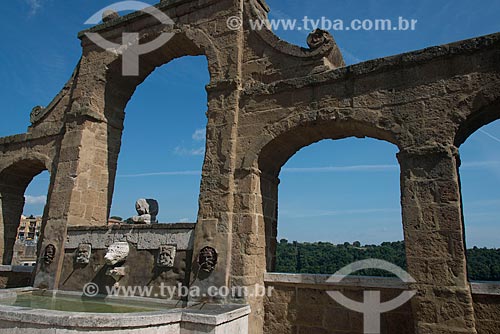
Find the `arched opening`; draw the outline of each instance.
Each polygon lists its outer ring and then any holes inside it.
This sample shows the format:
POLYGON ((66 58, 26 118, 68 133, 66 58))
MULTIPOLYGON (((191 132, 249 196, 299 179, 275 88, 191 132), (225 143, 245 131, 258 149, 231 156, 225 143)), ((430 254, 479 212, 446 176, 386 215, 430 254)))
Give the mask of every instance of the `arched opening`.
MULTIPOLYGON (((386 283, 394 281, 387 277, 371 278, 357 277, 340 285, 332 284, 331 275, 343 267, 359 260, 373 258, 383 259, 405 268, 406 261, 400 201, 400 170, 396 155, 399 147, 388 144, 395 141, 390 134, 373 128, 368 125, 353 121, 344 123, 336 122, 325 122, 297 128, 277 138, 262 150, 259 163, 263 218, 266 231, 266 245, 267 272, 264 279, 265 286, 273 288, 273 295, 264 301, 266 317, 264 324, 265 333, 287 333, 297 329, 358 333, 362 320, 357 313, 341 307, 332 299, 329 291, 341 291, 351 299, 362 301, 366 290, 383 291, 384 297, 401 294, 401 289, 386 283), (274 320, 284 316, 287 320, 283 324, 274 320), (304 241, 295 243, 295 238, 304 241)), ((413 320, 410 302, 382 316, 381 324, 383 333, 412 332, 413 320)), ((389 272, 370 269, 363 272, 357 271, 351 275, 392 276, 389 272)))
POLYGON ((460 147, 460 154, 461 162, 460 173, 461 191, 463 207, 463 215, 467 253, 468 274, 471 281, 500 281, 500 241, 498 237, 500 230, 499 224, 500 210, 500 168, 500 120, 491 122, 491 113, 490 117, 486 119, 479 117, 474 118, 471 126, 466 129, 467 136, 461 141, 465 141, 460 147), (481 127, 480 124, 488 124, 481 127))
MULTIPOLYGON (((396 157, 397 147, 379 140, 350 138, 334 141, 325 140, 301 149, 281 168, 278 201, 278 239, 275 272, 315 274, 333 274, 346 265, 362 259, 377 258, 405 267, 405 257, 400 203, 399 166, 396 157)), ((372 275, 383 275, 389 273, 377 272, 366 272, 372 275)))
POLYGON ((134 207, 135 201, 140 198, 151 198, 159 201, 160 211, 157 218, 159 222, 195 222, 197 217, 198 198, 205 147, 206 109, 207 94, 205 88, 210 80, 206 58, 202 56, 178 58, 156 69, 137 89, 127 105, 121 148, 119 155, 115 188, 110 217, 115 220, 126 219, 137 214, 134 207))
MULTIPOLYGON (((354 121, 344 122, 327 121, 306 126, 299 126, 279 136, 264 147, 259 156, 259 169, 262 173, 260 182, 262 201, 262 208, 266 230, 266 257, 267 271, 272 272, 276 270, 276 256, 278 232, 278 186, 280 182, 278 176, 287 170, 282 167, 302 148, 326 139, 338 140, 351 137, 364 138, 368 137, 391 143, 397 143, 390 133, 374 128, 366 123, 354 121)), ((399 178, 399 166, 395 157, 397 146, 393 146, 390 154, 384 154, 387 156, 392 155, 390 163, 386 162, 379 165, 386 165, 385 169, 394 169, 399 178)), ((359 142, 354 139, 348 139, 345 154, 340 153, 338 159, 357 155, 352 153, 352 149, 358 147, 359 142)), ((395 210, 400 212, 399 206, 394 204, 386 210, 395 210)), ((321 152, 322 159, 331 152, 321 152)), ((367 149, 372 154, 376 154, 378 150, 367 149)), ((329 160, 333 165, 340 166, 332 160, 329 160)), ((327 212, 333 209, 321 208, 327 212)), ((331 226, 331 230, 335 231, 335 227, 331 226)), ((333 154, 330 159, 336 159, 333 154)), ((374 143, 377 143, 373 139, 369 139, 374 143)), ((359 159, 363 160, 360 154, 359 159)))
POLYGON ((38 175, 35 176, 25 191, 25 204, 23 209, 23 213, 21 217, 13 252, 12 265, 27 266, 35 266, 37 259, 37 247, 40 237, 45 207, 47 200, 46 194, 48 190, 50 179, 50 175, 48 171, 44 171, 38 175))
POLYGON ((36 260, 36 245, 41 228, 42 217, 45 213, 46 196, 49 180, 49 174, 44 163, 36 159, 24 159, 17 162, 0 172, 0 199, 1 203, 0 228, 1 235, 0 246, 0 254, 3 265, 33 265, 36 260))

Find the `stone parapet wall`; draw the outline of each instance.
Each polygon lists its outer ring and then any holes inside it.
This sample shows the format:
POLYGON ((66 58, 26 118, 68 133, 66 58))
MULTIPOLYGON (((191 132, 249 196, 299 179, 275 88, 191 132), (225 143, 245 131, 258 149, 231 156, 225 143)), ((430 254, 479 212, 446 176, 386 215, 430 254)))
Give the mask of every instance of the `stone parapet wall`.
MULTIPOLYGON (((395 278, 361 277, 349 277, 338 283, 328 283, 330 275, 288 274, 268 273, 265 277, 265 286, 273 288, 273 293, 265 299, 265 333, 272 334, 298 334, 302 333, 313 334, 331 333, 336 334, 363 334, 363 319, 362 314, 351 311, 337 303, 328 295, 326 291, 341 291, 346 297, 359 301, 363 301, 363 291, 374 290, 382 292, 382 301, 394 298, 410 286, 395 278)), ((500 282, 472 282, 471 288, 474 304, 474 312, 476 320, 476 329, 478 334, 496 334, 500 333, 500 282)), ((397 309, 382 315, 381 328, 381 334, 415 334, 411 305, 408 303, 397 309)))
POLYGON ((473 283, 471 284, 475 317, 476 321, 476 329, 479 334, 495 334, 500 333, 500 282, 489 283, 483 282, 485 283, 473 283))
MULTIPOLYGON (((329 275, 279 274, 266 274, 265 282, 266 286, 274 288, 272 295, 266 298, 264 303, 265 311, 265 324, 264 333, 271 334, 324 334, 328 333, 335 334, 363 334, 363 315, 347 309, 335 301, 328 295, 326 291, 341 291, 346 297, 361 302, 363 301, 363 294, 365 290, 381 291, 382 301, 392 300, 409 287, 397 279, 389 278, 377 278, 367 277, 351 278, 339 283, 331 283, 327 282, 329 275)), ((382 315, 381 328, 382 334, 413 334, 413 317, 410 303, 406 303, 398 309, 382 315)))
POLYGON ((0 289, 12 288, 25 287, 31 285, 32 275, 35 268, 31 266, 20 266, 0 265, 0 289))

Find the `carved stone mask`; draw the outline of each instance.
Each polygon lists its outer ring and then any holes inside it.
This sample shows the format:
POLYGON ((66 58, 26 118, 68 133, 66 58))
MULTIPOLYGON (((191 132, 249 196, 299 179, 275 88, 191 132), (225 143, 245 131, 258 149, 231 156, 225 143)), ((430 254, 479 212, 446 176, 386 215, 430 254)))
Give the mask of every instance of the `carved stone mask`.
POLYGON ((52 244, 48 244, 45 249, 44 254, 43 260, 46 265, 49 265, 53 263, 56 253, 56 247, 52 244))
POLYGON ((200 252, 198 258, 198 263, 200 267, 200 269, 204 271, 205 272, 209 273, 213 272, 217 264, 218 256, 217 252, 214 248, 207 246, 200 250, 200 252))
POLYGON ((46 114, 46 109, 40 106, 37 106, 33 108, 31 113, 30 116, 30 120, 32 124, 34 124, 40 120, 44 115, 45 112, 46 114))
POLYGON ((128 255, 130 250, 129 246, 127 242, 116 242, 109 246, 106 254, 104 258, 105 260, 107 265, 114 265, 121 262, 125 261, 128 255))
POLYGON ((78 264, 87 264, 90 262, 91 250, 92 248, 90 244, 80 244, 77 250, 75 262, 78 264))
POLYGON ((324 30, 319 29, 315 29, 311 34, 310 33, 307 39, 307 43, 311 50, 312 49, 316 49, 333 40, 333 38, 330 33, 324 30))
POLYGON ((159 267, 166 267, 171 268, 175 265, 174 264, 176 253, 176 247, 171 245, 161 245, 159 249, 158 259, 157 263, 159 267))

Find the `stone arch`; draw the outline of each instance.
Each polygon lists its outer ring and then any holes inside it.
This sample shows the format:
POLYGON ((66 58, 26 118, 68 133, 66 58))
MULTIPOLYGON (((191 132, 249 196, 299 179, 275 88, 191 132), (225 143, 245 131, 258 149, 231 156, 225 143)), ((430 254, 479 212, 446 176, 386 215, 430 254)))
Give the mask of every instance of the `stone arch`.
POLYGON ((375 127, 370 123, 353 119, 346 121, 328 120, 300 123, 293 127, 276 125, 275 129, 281 128, 285 129, 275 136, 261 148, 256 163, 260 179, 260 192, 262 206, 261 210, 264 220, 265 233, 266 267, 268 271, 273 270, 275 266, 275 257, 277 237, 278 199, 279 174, 282 167, 296 152, 305 147, 317 142, 328 139, 336 140, 351 137, 364 138, 368 137, 388 142, 398 146, 398 141, 394 134, 384 129, 375 127))
POLYGON ((116 58, 112 63, 107 66, 106 76, 105 99, 105 109, 104 111, 106 119, 113 124, 119 126, 120 119, 113 119, 117 117, 116 113, 122 112, 133 95, 136 89, 155 69, 164 65, 175 59, 187 56, 206 56, 208 63, 208 68, 210 75, 211 83, 222 80, 222 70, 220 65, 219 54, 212 41, 203 30, 195 28, 188 28, 178 32, 164 45, 160 48, 149 53, 141 56, 140 61, 141 63, 139 76, 122 77, 122 64, 121 57, 116 58))
MULTIPOLYGON (((466 100, 467 104, 470 109, 470 112, 466 118, 460 123, 454 139, 454 147, 460 151, 460 148, 471 136, 482 128, 496 121, 500 120, 500 99, 497 87, 487 87, 476 94, 470 97, 466 100)), ((460 210, 462 226, 464 249, 467 247, 471 247, 471 245, 467 245, 466 238, 467 227, 465 222, 467 221, 464 209, 465 204, 463 196, 462 177, 461 178, 460 168, 463 162, 459 153, 457 156, 457 167, 458 185, 460 197, 460 210)), ((466 252, 465 255, 467 261, 468 255, 466 252)), ((469 274, 467 278, 468 280, 470 278, 469 274)))
POLYGON ((44 154, 37 152, 31 152, 27 153, 17 154, 11 158, 7 158, 7 157, 0 162, 0 174, 4 173, 8 169, 12 168, 15 165, 20 164, 24 161, 36 161, 38 165, 43 165, 45 171, 46 170, 51 171, 52 167, 52 159, 48 156, 44 154))
POLYGON ((456 131, 454 139, 454 145, 458 148, 475 132, 484 126, 496 120, 500 119, 500 97, 498 91, 498 86, 486 88, 474 95, 468 98, 465 102, 470 111, 468 115, 459 124, 458 130, 456 131))
POLYGON ((389 142, 399 147, 399 143, 397 135, 381 127, 377 127, 373 124, 369 122, 356 119, 338 120, 333 115, 330 119, 306 121, 291 122, 288 120, 278 123, 268 130, 268 135, 261 140, 257 149, 258 153, 257 165, 260 171, 274 177, 278 175, 281 168, 297 151, 304 147, 325 139, 331 139, 333 140, 351 137, 363 138, 368 137, 389 142))
MULTIPOLYGON (((95 208, 95 224, 104 224, 109 214, 113 196, 116 173, 125 116, 125 110, 137 87, 157 68, 166 64, 175 59, 187 56, 206 56, 208 63, 208 68, 210 75, 210 86, 216 86, 222 79, 222 72, 218 52, 213 42, 201 28, 180 27, 169 41, 160 48, 149 53, 140 56, 140 71, 138 76, 122 76, 122 57, 110 53, 95 46, 84 39, 84 60, 80 68, 90 68, 100 73, 89 79, 81 77, 79 85, 92 86, 93 93, 81 98, 78 104, 82 113, 94 123, 89 128, 88 139, 82 139, 96 142, 97 150, 92 145, 83 147, 80 155, 89 156, 89 166, 85 169, 91 174, 98 175, 101 179, 98 185, 101 196, 107 199, 107 203, 100 203, 100 208, 95 208)), ((153 27, 145 33, 140 35, 150 40, 162 32, 153 27)), ((85 189, 80 189, 84 197, 92 198, 94 194, 85 189)), ((77 216, 74 224, 85 224, 77 216)), ((169 100, 164 100, 167 105, 169 100)))
POLYGON ((26 189, 34 177, 45 171, 51 172, 50 159, 42 154, 34 153, 15 157, 8 166, 4 166, 0 171, 0 257, 3 264, 11 264, 13 253, 13 248, 16 238, 17 230, 19 225, 25 202, 25 193, 26 189))

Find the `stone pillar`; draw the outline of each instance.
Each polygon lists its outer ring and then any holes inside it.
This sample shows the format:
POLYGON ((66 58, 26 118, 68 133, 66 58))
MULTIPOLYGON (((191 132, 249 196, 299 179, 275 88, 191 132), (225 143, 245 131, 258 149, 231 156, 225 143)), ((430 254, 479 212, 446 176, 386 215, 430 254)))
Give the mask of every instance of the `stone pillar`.
POLYGON ((79 226, 93 226, 106 225, 108 216, 111 196, 113 190, 109 183, 114 184, 114 174, 116 171, 116 159, 112 164, 111 173, 108 167, 109 154, 114 151, 108 144, 108 125, 104 122, 92 122, 88 121, 81 129, 81 138, 78 156, 78 165, 75 180, 74 188, 72 189, 71 200, 68 210, 68 225, 79 226))
POLYGON ((53 289, 58 288, 62 264, 67 226, 93 226, 106 225, 108 217, 116 170, 116 158, 120 146, 109 149, 108 136, 108 126, 107 121, 80 114, 77 119, 67 124, 65 136, 62 141, 58 163, 53 180, 53 188, 48 197, 48 213, 42 237, 43 243, 39 249, 39 257, 43 256, 45 247, 49 244, 56 246, 56 256, 54 262, 46 266, 40 258, 34 287, 53 289))
POLYGON ((260 200, 257 204, 263 203, 258 207, 262 210, 261 214, 263 218, 265 231, 266 251, 265 255, 266 257, 266 268, 259 268, 261 272, 265 269, 270 272, 274 271, 276 267, 276 259, 278 228, 278 188, 280 181, 278 177, 262 174, 260 180, 260 200))
MULTIPOLYGON (((237 121, 237 109, 238 94, 235 82, 219 82, 210 84, 207 89, 208 93, 209 109, 207 113, 208 120, 207 127, 205 160, 203 166, 200 190, 198 219, 195 236, 192 280, 194 285, 201 289, 202 295, 207 293, 209 287, 229 287, 230 280, 233 228, 233 211, 235 187, 234 182, 234 172, 235 156, 234 151, 235 143, 233 139, 237 121), (202 272, 197 264, 198 252, 206 246, 213 247, 218 253, 218 263, 214 271, 210 273, 202 272)), ((222 301, 226 298, 214 298, 222 301)))
POLYGON ((444 147, 435 146, 404 150, 398 154, 401 168, 402 208, 408 266, 409 273, 418 281, 414 287, 418 292, 417 296, 411 301, 416 321, 416 333, 425 334, 476 333, 471 291, 467 280, 463 225, 461 207, 461 199, 458 174, 458 150, 454 147, 444 147))
POLYGON ((2 260, 2 264, 7 265, 11 265, 13 254, 13 249, 17 235, 17 231, 20 223, 20 218, 22 214, 25 202, 24 193, 24 189, 19 189, 15 192, 14 189, 8 190, 3 189, 2 193, 0 195, 0 255, 2 260))
MULTIPOLYGON (((279 181, 277 177, 262 175, 258 169, 252 168, 248 169, 238 169, 235 174, 235 184, 232 232, 229 239, 231 243, 229 281, 229 285, 234 288, 241 288, 246 290, 249 295, 233 295, 232 302, 249 304, 251 308, 249 333, 256 334, 262 334, 264 323, 264 296, 255 293, 257 287, 264 288, 264 275, 266 271, 274 269, 277 232, 277 198, 279 181)), ((208 222, 202 223, 207 226, 208 222)))
MULTIPOLYGON (((247 170, 238 170, 236 183, 238 192, 235 196, 235 216, 233 230, 233 247, 231 277, 231 286, 245 288, 249 295, 240 297, 241 302, 247 303, 251 306, 250 323, 251 324, 249 333, 256 334, 262 333, 264 322, 264 313, 263 296, 255 296, 255 290, 257 286, 264 287, 264 274, 268 265, 267 261, 273 259, 267 256, 269 242, 275 245, 277 241, 271 239, 270 231, 275 228, 268 225, 275 223, 273 219, 267 220, 265 207, 269 205, 274 208, 272 201, 265 199, 262 188, 268 189, 268 185, 258 169, 251 169, 247 170)), ((268 212, 269 217, 276 213, 268 212)))
MULTIPOLYGON (((105 113, 107 106, 110 102, 105 100, 106 88, 106 82, 95 77, 105 77, 106 66, 97 66, 84 57, 79 66, 79 78, 72 92, 72 102, 70 110, 65 114, 65 132, 60 144, 57 160, 57 165, 51 179, 51 187, 47 201, 47 216, 41 238, 42 242, 39 246, 39 258, 34 287, 49 289, 58 289, 63 261, 67 226, 93 226, 106 225, 108 217, 116 170, 116 164, 121 134, 121 124, 112 127, 105 113), (54 261, 50 265, 44 264, 42 259, 45 249, 49 244, 54 245, 56 250, 54 261)), ((102 56, 107 57, 107 53, 102 52, 102 56)))

